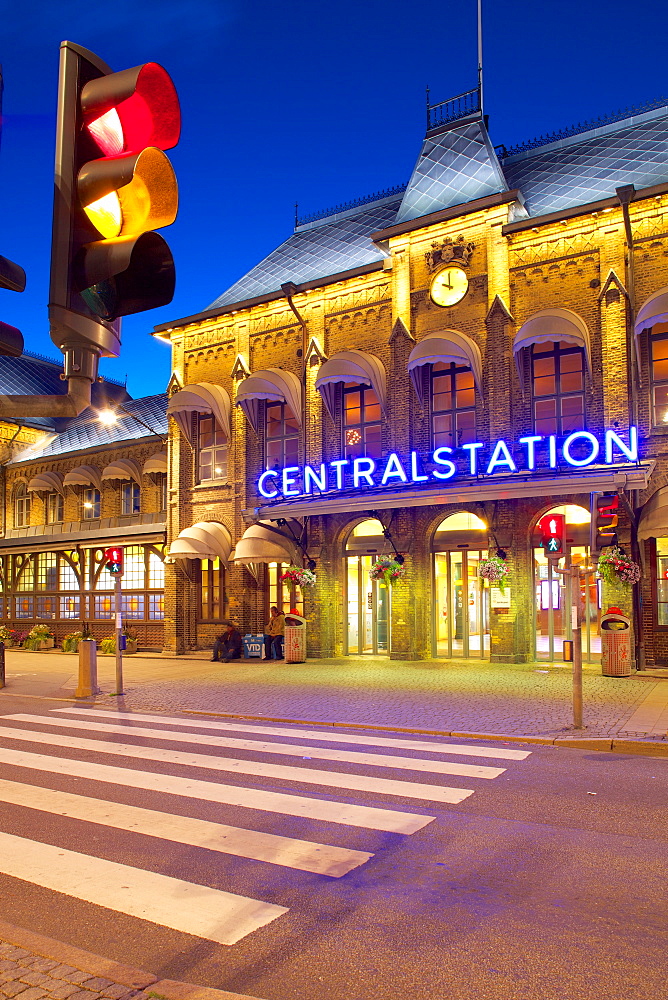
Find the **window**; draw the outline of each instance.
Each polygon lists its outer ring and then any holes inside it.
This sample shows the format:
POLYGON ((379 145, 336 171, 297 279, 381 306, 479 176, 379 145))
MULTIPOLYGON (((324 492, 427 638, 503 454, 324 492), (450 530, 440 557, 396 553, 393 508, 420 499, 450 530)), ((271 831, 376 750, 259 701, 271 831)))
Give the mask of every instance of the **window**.
POLYGON ((25 483, 20 483, 15 491, 14 510, 14 527, 16 528, 29 526, 30 520, 30 497, 25 483))
POLYGON ((378 398, 374 390, 364 386, 346 383, 343 389, 343 445, 346 458, 365 456, 373 458, 381 458, 381 410, 378 398))
POLYGON ((212 560, 208 559, 201 560, 201 604, 200 615, 202 620, 218 620, 222 617, 225 587, 225 571, 219 559, 217 558, 212 560))
POLYGON ((166 511, 167 507, 167 474, 159 474, 157 478, 157 483, 159 492, 160 508, 161 511, 166 511))
POLYGON ((656 573, 657 577, 656 588, 657 612, 657 625, 664 626, 668 626, 668 538, 656 538, 656 573))
POLYGON ((124 515, 140 514, 140 485, 133 481, 128 483, 123 483, 121 494, 121 514, 124 515))
POLYGON ((297 421, 291 409, 286 403, 278 402, 267 402, 265 412, 265 469, 281 468, 298 464, 299 442, 299 430, 297 421))
POLYGON ((653 422, 654 426, 660 426, 668 423, 668 332, 655 335, 650 338, 650 359, 652 394, 653 422))
POLYGON ((227 438, 213 416, 199 414, 198 419, 198 482, 227 478, 227 468, 228 446, 227 438))
POLYGON ((46 523, 49 524, 61 523, 64 518, 64 497, 59 493, 55 492, 47 495, 46 502, 46 523))
POLYGON ((469 368, 450 363, 439 362, 431 365, 431 421, 432 445, 434 449, 442 446, 457 447, 476 440, 475 389, 473 373, 469 368))
POLYGON ((82 520, 92 519, 100 518, 100 491, 93 488, 85 488, 82 494, 82 520))
POLYGON ((566 342, 549 343, 533 345, 531 358, 532 366, 532 384, 533 410, 535 433, 540 435, 563 434, 584 428, 584 353, 582 348, 574 347, 566 342))
POLYGON ((281 613, 286 613, 294 609, 299 615, 303 615, 303 593, 301 589, 292 585, 287 581, 280 579, 288 566, 280 563, 268 563, 267 567, 268 577, 268 593, 269 603, 265 613, 268 621, 271 607, 276 606, 281 613))

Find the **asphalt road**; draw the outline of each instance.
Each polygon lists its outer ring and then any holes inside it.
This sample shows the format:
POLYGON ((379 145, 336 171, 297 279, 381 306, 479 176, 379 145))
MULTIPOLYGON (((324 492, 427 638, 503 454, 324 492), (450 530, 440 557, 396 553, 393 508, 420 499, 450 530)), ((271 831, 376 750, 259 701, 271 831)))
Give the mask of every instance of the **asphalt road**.
POLYGON ((160 975, 275 1000, 586 1000, 660 1000, 666 996, 668 760, 511 743, 477 743, 385 733, 381 734, 299 727, 232 723, 190 716, 168 724, 162 715, 131 722, 105 710, 58 712, 65 704, 6 696, 0 721, 0 896, 3 917, 11 922, 160 975))

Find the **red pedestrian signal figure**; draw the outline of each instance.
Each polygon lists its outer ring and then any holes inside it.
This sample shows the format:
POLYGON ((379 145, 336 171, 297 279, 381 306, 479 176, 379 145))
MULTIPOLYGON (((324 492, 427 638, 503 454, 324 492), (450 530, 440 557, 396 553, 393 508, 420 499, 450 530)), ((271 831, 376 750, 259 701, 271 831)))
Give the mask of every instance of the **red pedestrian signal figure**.
POLYGON ((563 514, 549 514, 542 518, 539 524, 539 529, 541 537, 541 544, 547 556, 558 558, 563 554, 564 550, 565 518, 563 514))
POLYGON ((124 551, 123 547, 112 547, 105 549, 104 554, 105 567, 111 575, 122 576, 124 568, 124 551))

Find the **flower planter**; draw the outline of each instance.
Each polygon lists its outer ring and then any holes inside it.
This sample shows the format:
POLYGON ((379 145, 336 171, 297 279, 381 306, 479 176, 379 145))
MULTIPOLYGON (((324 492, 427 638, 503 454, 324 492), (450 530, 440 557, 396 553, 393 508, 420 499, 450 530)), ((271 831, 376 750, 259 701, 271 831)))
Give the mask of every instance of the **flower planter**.
POLYGON ((40 640, 33 645, 29 647, 23 647, 28 649, 31 651, 43 651, 49 649, 55 648, 55 641, 54 637, 50 637, 40 640))

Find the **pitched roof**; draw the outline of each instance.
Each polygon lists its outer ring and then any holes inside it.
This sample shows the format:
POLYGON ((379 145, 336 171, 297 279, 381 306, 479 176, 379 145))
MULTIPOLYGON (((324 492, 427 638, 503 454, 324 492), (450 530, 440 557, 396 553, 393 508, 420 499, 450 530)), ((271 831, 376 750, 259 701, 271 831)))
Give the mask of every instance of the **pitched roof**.
POLYGON ((23 452, 16 456, 14 461, 24 461, 28 458, 54 457, 103 445, 112 445, 160 435, 166 436, 168 432, 166 410, 168 398, 166 393, 123 402, 123 410, 118 410, 118 421, 113 424, 104 424, 100 422, 96 408, 90 407, 69 422, 67 429, 46 444, 43 449, 30 449, 30 455, 23 452), (148 427, 133 418, 133 413, 148 425, 148 427))

